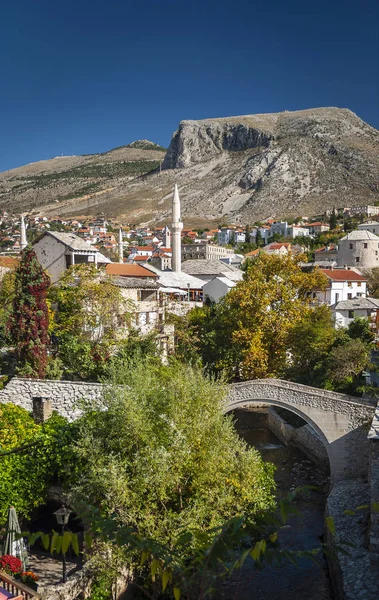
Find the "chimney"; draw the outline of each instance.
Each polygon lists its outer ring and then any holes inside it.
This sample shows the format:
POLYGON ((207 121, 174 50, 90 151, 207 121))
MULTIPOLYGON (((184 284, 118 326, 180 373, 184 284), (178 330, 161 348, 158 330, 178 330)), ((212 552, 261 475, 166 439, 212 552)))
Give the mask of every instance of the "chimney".
POLYGON ((53 411, 52 400, 47 398, 39 397, 33 397, 32 400, 33 407, 32 411, 34 420, 36 424, 41 424, 48 420, 51 416, 53 411))

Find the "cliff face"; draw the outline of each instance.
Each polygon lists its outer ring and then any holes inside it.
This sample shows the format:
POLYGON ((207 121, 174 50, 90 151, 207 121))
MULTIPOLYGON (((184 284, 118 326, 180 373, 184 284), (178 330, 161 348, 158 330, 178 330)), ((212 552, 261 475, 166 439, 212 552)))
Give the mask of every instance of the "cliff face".
POLYGON ((271 134, 241 122, 232 123, 226 120, 224 122, 216 121, 182 121, 178 129, 174 134, 163 164, 163 169, 185 168, 218 156, 223 152, 232 151, 241 151, 259 148, 266 148, 273 138, 271 134))
POLYGON ((102 211, 109 216, 119 216, 133 223, 150 222, 171 222, 171 196, 174 183, 178 183, 182 205, 182 215, 187 225, 205 225, 211 222, 239 221, 245 223, 268 217, 283 217, 318 214, 329 208, 373 203, 379 200, 379 132, 347 109, 321 108, 300 111, 189 121, 182 121, 173 136, 166 155, 154 145, 146 147, 146 141, 138 142, 138 149, 131 147, 92 157, 73 157, 48 161, 0 174, 0 208, 41 209, 48 213, 70 216, 96 213, 102 211), (162 172, 157 168, 164 156, 162 172))
POLYGON ((218 211, 222 214, 242 219, 267 216, 287 216, 295 214, 320 212, 333 206, 365 204, 379 199, 379 132, 365 123, 348 109, 323 108, 300 111, 196 121, 183 121, 174 134, 163 164, 164 169, 189 169, 202 164, 206 168, 208 177, 202 181, 202 197, 209 191, 209 200, 198 208, 204 212, 218 211))

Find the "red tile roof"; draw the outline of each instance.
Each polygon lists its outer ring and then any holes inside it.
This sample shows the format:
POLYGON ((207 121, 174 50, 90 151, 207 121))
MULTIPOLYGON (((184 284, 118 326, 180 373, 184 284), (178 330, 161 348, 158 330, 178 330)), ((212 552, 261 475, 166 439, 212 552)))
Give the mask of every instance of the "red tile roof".
POLYGON ((341 269, 335 270, 337 269, 320 269, 328 278, 334 281, 367 281, 367 278, 351 270, 341 269))
POLYGON ((19 261, 16 259, 12 257, 2 256, 0 256, 0 267, 13 268, 17 268, 19 264, 19 261))
POLYGON ((109 275, 115 275, 125 277, 145 277, 156 278, 159 276, 149 269, 137 264, 129 263, 109 263, 106 267, 106 273, 109 275))

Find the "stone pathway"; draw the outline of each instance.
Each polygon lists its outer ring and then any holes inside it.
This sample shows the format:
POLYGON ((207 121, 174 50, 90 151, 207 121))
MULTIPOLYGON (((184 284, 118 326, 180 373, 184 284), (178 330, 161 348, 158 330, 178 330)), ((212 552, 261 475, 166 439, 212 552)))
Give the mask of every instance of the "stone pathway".
MULTIPOLYGON (((38 593, 47 586, 54 585, 62 582, 62 562, 61 557, 55 558, 48 553, 39 552, 29 555, 29 564, 28 569, 34 572, 39 577, 38 586, 38 593)), ((79 559, 71 559, 66 561, 67 563, 67 576, 80 565, 79 559)))

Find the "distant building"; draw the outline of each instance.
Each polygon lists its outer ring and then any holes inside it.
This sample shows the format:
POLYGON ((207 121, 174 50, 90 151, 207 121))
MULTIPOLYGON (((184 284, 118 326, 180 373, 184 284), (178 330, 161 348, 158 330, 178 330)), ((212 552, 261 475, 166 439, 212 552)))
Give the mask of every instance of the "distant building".
POLYGON ((48 273, 51 278, 52 283, 56 283, 60 278, 63 272, 72 265, 79 264, 83 264, 105 265, 111 262, 108 258, 101 254, 98 249, 85 242, 83 239, 71 233, 46 231, 39 240, 33 244, 33 248, 36 254, 38 260, 42 266, 48 273))
POLYGON ((337 266, 351 266, 360 269, 368 269, 379 266, 379 237, 367 230, 356 230, 351 232, 340 240, 339 240, 337 256, 337 266))
POLYGON ((320 269, 328 279, 329 284, 326 290, 322 292, 316 292, 316 296, 318 300, 329 305, 335 304, 341 301, 350 300, 357 298, 366 298, 366 293, 367 279, 355 270, 339 269, 320 269))
POLYGON ((359 206, 350 208, 349 212, 351 216, 362 214, 366 215, 369 217, 377 215, 379 215, 379 206, 369 205, 363 205, 359 206))
POLYGON ((235 252, 234 249, 226 248, 223 246, 218 245, 206 244, 204 249, 206 250, 204 258, 208 260, 215 260, 224 258, 234 256, 235 252))
POLYGON ((223 276, 221 277, 226 277, 235 282, 243 280, 243 274, 241 270, 231 265, 226 264, 220 260, 190 260, 183 263, 182 268, 183 273, 193 276, 202 281, 209 281, 216 277, 223 276))
POLYGON ((190 259, 206 259, 206 251, 207 243, 198 243, 196 244, 181 244, 182 258, 183 262, 190 259))
POLYGON ((331 307, 336 326, 337 328, 341 327, 346 328, 356 318, 365 318, 369 319, 371 328, 376 335, 378 334, 379 326, 379 300, 372 298, 356 298, 352 299, 339 301, 331 307))
POLYGON ((219 276, 212 279, 204 284, 203 289, 204 299, 209 298, 213 302, 217 302, 229 292, 232 288, 236 286, 236 282, 231 280, 227 277, 219 276))
POLYGON ((376 235, 379 235, 379 222, 375 221, 369 221, 371 222, 363 223, 358 225, 358 230, 363 231, 363 230, 368 231, 376 235))
POLYGON ((315 250, 314 253, 314 261, 317 263, 323 263, 328 262, 337 264, 337 255, 338 247, 333 244, 329 244, 331 245, 324 246, 315 250))

